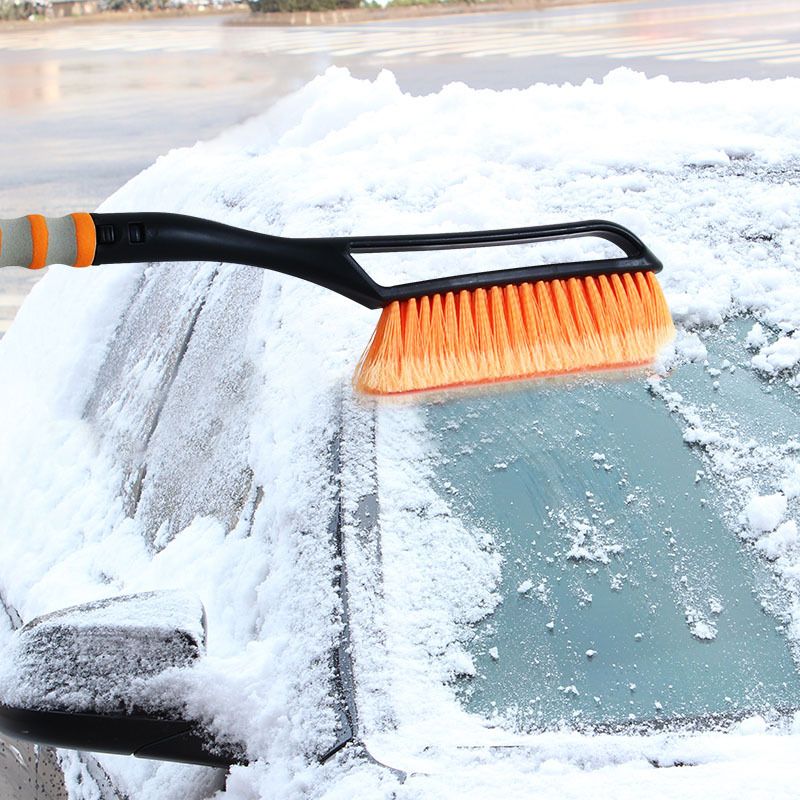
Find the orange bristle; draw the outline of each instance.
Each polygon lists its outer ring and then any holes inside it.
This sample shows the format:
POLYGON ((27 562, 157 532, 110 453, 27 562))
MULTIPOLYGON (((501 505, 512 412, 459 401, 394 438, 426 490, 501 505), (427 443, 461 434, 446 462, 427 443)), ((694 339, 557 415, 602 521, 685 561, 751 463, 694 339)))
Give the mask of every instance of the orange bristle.
POLYGON ((391 394, 582 371, 642 365, 652 361, 660 348, 674 337, 674 328, 665 299, 653 272, 554 280, 445 294, 392 302, 384 308, 372 341, 359 362, 354 382, 357 389, 366 394, 391 394))

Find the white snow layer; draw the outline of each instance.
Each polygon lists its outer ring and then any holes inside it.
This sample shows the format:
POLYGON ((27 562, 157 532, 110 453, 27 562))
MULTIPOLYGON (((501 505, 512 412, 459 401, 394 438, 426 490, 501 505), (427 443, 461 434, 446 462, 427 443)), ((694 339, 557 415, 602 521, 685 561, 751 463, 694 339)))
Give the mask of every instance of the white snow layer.
POLYGON ((47 614, 28 624, 23 635, 13 638, 0 663, 0 695, 6 703, 20 707, 37 707, 60 711, 113 713, 127 707, 158 709, 182 707, 172 691, 161 691, 160 678, 170 669, 189 666, 205 649, 204 613, 199 598, 188 592, 166 591, 144 593, 103 600, 47 614))
MULTIPOLYGON (((232 769, 218 800, 262 798, 666 797, 790 797, 796 792, 798 733, 749 719, 729 735, 588 736, 567 731, 520 737, 489 730, 459 708, 444 680, 473 668, 458 633, 492 608, 500 564, 486 535, 466 528, 431 490, 425 428, 413 407, 378 408, 376 432, 385 597, 370 592, 370 571, 350 552, 354 654, 362 726, 378 754, 400 758, 412 774, 402 785, 394 773, 345 752, 322 767, 314 758, 333 738, 329 650, 340 634, 330 524, 336 509, 329 445, 338 427, 341 390, 374 326, 376 315, 319 288, 276 274, 206 263, 114 266, 79 271, 55 267, 35 289, 0 346, 0 589, 23 619, 110 595, 158 589, 187 589, 201 596, 208 613, 208 656, 176 680, 175 692, 220 736, 246 742, 252 764, 232 769), (458 748, 458 744, 513 742, 527 745, 519 751, 458 748), (653 769, 677 761, 693 768, 653 769)), ((704 347, 692 329, 747 311, 763 326, 750 335, 754 370, 796 385, 800 320, 800 80, 685 84, 617 69, 602 82, 495 92, 453 84, 425 98, 402 94, 388 71, 367 82, 333 68, 265 114, 210 142, 170 153, 117 192, 101 210, 182 211, 274 234, 305 236, 483 229, 602 217, 631 226, 666 263, 662 279, 680 334, 673 357, 702 360, 704 347)), ((782 495, 781 509, 753 507, 745 519, 786 578, 800 579, 795 527, 782 519, 795 516, 799 468, 789 447, 759 485, 737 485, 737 460, 709 420, 664 389, 663 398, 721 478, 730 480, 740 515, 750 496, 782 495)), ((129 795, 140 799, 206 797, 213 782, 205 769, 108 757, 101 762, 129 795)), ((594 245, 582 241, 542 246, 542 258, 590 255, 594 245)), ((417 261, 397 260, 395 282, 428 276, 417 261)), ((484 266, 467 252, 432 264, 438 268, 484 266)), ((344 493, 369 491, 369 480, 353 468, 344 493)), ((89 780, 69 780, 71 800, 93 796, 89 780)), ((0 649, 11 634, 0 613, 0 649)))

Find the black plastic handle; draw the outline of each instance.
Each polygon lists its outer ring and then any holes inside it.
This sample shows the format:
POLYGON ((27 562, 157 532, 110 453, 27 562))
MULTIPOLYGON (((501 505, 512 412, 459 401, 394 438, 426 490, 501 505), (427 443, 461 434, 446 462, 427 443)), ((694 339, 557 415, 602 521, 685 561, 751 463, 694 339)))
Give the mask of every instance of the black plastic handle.
POLYGON ((512 245, 590 236, 607 240, 619 247, 629 257, 639 256, 647 249, 641 240, 625 227, 612 222, 601 220, 590 220, 520 228, 502 229, 484 231, 372 237, 367 236, 338 239, 348 243, 351 252, 391 252, 437 250, 512 245))
POLYGON ((605 220, 590 220, 529 227, 472 232, 378 237, 356 237, 340 240, 347 243, 349 252, 356 253, 417 251, 502 246, 585 237, 600 238, 610 242, 623 251, 625 258, 602 259, 555 263, 451 276, 381 288, 385 302, 465 289, 469 290, 497 285, 518 284, 522 282, 640 271, 659 272, 663 266, 661 262, 637 236, 624 226, 605 220))
POLYGON ((93 214, 97 237, 95 264, 177 261, 216 261, 241 264, 270 269, 307 280, 334 291, 371 308, 381 308, 384 304, 380 288, 351 257, 340 239, 297 239, 269 236, 196 217, 173 214, 148 212, 142 213, 93 214))
POLYGON ((94 264, 169 261, 218 261, 267 268, 307 280, 341 294, 370 308, 380 308, 392 301, 438 293, 539 280, 640 271, 659 271, 663 266, 641 240, 625 227, 609 221, 597 220, 491 231, 373 237, 295 238, 274 237, 191 216, 152 213, 92 214, 98 239, 94 264), (454 276, 385 287, 374 282, 355 260, 353 254, 457 249, 511 245, 572 238, 597 237, 611 242, 622 250, 626 257, 540 265, 454 276))

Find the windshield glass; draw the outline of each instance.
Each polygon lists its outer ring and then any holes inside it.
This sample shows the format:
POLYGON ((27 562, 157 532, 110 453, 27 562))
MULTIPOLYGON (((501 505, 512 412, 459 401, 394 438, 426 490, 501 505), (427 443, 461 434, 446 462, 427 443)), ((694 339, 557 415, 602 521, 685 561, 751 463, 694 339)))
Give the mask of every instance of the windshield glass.
MULTIPOLYGON (((727 489, 712 477, 700 453, 688 445, 660 391, 650 391, 647 377, 640 373, 539 382, 449 399, 427 408, 427 424, 438 440, 437 489, 458 516, 492 534, 503 558, 499 606, 474 627, 467 647, 474 660, 476 674, 457 679, 457 692, 466 709, 524 731, 561 724, 638 722, 798 706, 800 681, 779 609, 790 607, 767 561, 737 536, 726 509, 727 489)), ((793 398, 761 382, 748 368, 740 369, 727 356, 747 354, 740 341, 749 326, 734 322, 708 340, 708 363, 681 364, 666 378, 667 390, 686 400, 704 401, 721 418, 728 417, 741 436, 781 437, 799 429, 793 398)))

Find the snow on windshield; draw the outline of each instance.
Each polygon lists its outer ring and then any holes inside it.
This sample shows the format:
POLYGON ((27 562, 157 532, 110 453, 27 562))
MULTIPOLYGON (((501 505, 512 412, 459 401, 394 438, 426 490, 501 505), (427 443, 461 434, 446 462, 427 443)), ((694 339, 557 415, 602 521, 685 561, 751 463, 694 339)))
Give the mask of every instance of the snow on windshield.
MULTIPOLYGON (((401 749, 414 774, 400 787, 394 774, 359 759, 316 764, 334 729, 329 651, 341 631, 330 527, 337 506, 328 446, 338 430, 343 389, 375 323, 375 314, 316 287, 275 274, 215 264, 50 269, 0 344, 0 587, 24 620, 73 604, 136 591, 185 589, 198 593, 208 612, 208 657, 177 682, 188 709, 219 734, 246 742, 253 765, 234 768, 222 797, 381 796, 428 797, 607 794, 619 797, 675 796, 779 795, 796 768, 796 739, 756 719, 741 724, 737 736, 592 737, 572 732, 534 734, 519 755, 443 747, 476 743, 486 730, 480 716, 464 714, 448 681, 471 668, 462 637, 496 607, 504 567, 489 530, 480 530, 435 491, 434 442, 420 406, 378 408, 375 437, 383 556, 383 599, 353 588, 354 657, 364 729, 375 737, 400 730, 406 739, 382 742, 388 756, 401 749), (653 770, 649 763, 702 763, 692 770, 653 770), (452 740, 435 742, 429 724, 433 714, 452 740)), ((707 339, 728 318, 747 315, 746 341, 731 360, 795 402, 800 348, 800 229, 800 81, 683 84, 617 69, 602 82, 495 92, 453 84, 433 96, 404 96, 388 71, 366 82, 334 68, 266 113, 213 141, 170 153, 117 192, 101 210, 164 210, 199 215, 273 234, 305 236, 487 229, 587 218, 609 218, 631 227, 666 264, 661 280, 680 332, 677 342, 649 384, 720 487, 731 537, 741 534, 772 563, 790 593, 798 573, 797 516, 800 464, 796 437, 782 427, 748 429, 759 408, 728 414, 723 361, 707 364, 722 388, 714 403, 670 385, 670 369, 689 360, 706 369, 707 339)), ((209 782, 200 768, 105 758, 107 769, 137 798, 200 795, 209 782)), ((349 490, 359 495, 367 478, 355 468, 349 490)), ((582 543, 609 553, 611 536, 582 543)), ((790 636, 798 636, 793 599, 788 600, 790 636)), ((10 634, 0 626, 0 648, 10 634)))

